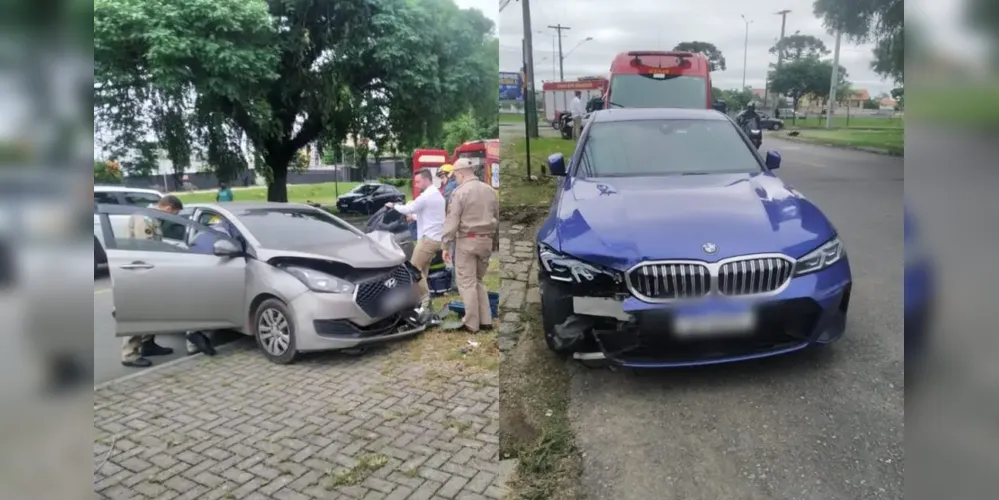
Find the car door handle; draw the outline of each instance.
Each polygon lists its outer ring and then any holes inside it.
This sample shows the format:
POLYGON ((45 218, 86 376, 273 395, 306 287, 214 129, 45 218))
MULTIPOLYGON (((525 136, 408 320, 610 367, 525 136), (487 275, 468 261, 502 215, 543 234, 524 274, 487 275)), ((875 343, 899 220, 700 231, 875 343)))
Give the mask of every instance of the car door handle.
POLYGON ((119 266, 122 269, 128 270, 151 269, 155 267, 154 265, 139 261, 137 261, 132 263, 119 266))

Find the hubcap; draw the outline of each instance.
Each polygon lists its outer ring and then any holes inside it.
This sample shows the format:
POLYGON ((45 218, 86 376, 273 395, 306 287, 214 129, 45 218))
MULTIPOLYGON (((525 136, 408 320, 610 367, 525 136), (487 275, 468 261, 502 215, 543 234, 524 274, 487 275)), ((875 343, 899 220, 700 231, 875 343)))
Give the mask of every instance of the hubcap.
POLYGON ((291 336, 289 323, 283 314, 276 309, 268 308, 262 312, 258 321, 258 334, 261 344, 268 353, 275 356, 280 356, 286 352, 290 344, 291 336))

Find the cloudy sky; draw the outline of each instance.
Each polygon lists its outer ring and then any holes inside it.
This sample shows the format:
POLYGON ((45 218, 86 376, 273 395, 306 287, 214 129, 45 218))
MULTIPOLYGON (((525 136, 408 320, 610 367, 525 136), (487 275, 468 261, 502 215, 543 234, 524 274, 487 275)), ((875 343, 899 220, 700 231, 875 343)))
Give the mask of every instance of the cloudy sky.
MULTIPOLYGON (((820 37, 832 51, 835 40, 812 13, 811 1, 792 0, 703 0, 688 2, 654 0, 531 0, 536 84, 557 78, 557 58, 552 49, 555 31, 546 26, 560 24, 572 28, 563 32, 563 52, 569 54, 563 63, 566 80, 581 76, 605 75, 614 56, 627 50, 668 50, 681 41, 705 41, 715 44, 726 58, 727 70, 712 74, 713 85, 722 88, 740 88, 742 81, 746 26, 739 14, 744 14, 751 22, 749 29, 746 72, 746 85, 756 88, 763 88, 769 62, 777 62, 767 51, 780 35, 781 19, 775 12, 784 9, 792 9, 787 18, 786 34, 800 33, 820 37), (593 41, 582 41, 591 36, 593 41)), ((855 89, 867 89, 873 95, 889 91, 895 86, 870 70, 872 46, 851 44, 844 39, 841 49, 840 61, 855 89)), ((513 0, 500 15, 500 62, 502 71, 517 71, 522 63, 521 41, 523 37, 522 7, 518 0, 513 0)), ((465 3, 476 3, 481 0, 465 0, 465 3)))
POLYGON ((497 27, 499 26, 499 17, 498 0, 454 0, 456 5, 457 5, 461 8, 473 8, 481 11, 490 19, 494 22, 497 27))

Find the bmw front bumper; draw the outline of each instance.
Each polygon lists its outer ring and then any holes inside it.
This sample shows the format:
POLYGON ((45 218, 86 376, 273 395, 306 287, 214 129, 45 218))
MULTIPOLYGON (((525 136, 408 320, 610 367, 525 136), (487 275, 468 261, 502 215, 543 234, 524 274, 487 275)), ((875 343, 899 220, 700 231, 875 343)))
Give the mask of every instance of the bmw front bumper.
POLYGON ((749 331, 739 335, 700 337, 680 337, 671 325, 690 303, 651 304, 632 297, 623 300, 591 297, 573 297, 574 313, 592 320, 591 334, 600 352, 576 354, 579 359, 603 359, 618 366, 634 368, 666 368, 720 364, 776 356, 831 343, 844 335, 853 279, 846 256, 822 271, 790 279, 790 283, 776 295, 753 300, 746 298, 716 298, 700 303, 702 307, 724 309, 739 301, 756 314, 756 326, 749 331))

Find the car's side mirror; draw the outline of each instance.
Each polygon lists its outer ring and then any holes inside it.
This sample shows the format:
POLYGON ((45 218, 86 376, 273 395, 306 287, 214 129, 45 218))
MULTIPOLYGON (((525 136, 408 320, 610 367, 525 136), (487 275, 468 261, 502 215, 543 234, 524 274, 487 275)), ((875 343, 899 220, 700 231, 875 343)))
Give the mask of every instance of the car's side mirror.
POLYGON ((242 252, 233 242, 227 239, 220 239, 213 243, 213 251, 214 255, 222 257, 234 257, 240 255, 242 252))
POLYGON ((778 169, 781 164, 781 155, 777 151, 771 150, 766 152, 766 166, 771 170, 778 169))
POLYGON ((554 153, 548 157, 547 161, 549 173, 554 176, 566 176, 566 171, 565 160, 562 153, 554 153))

